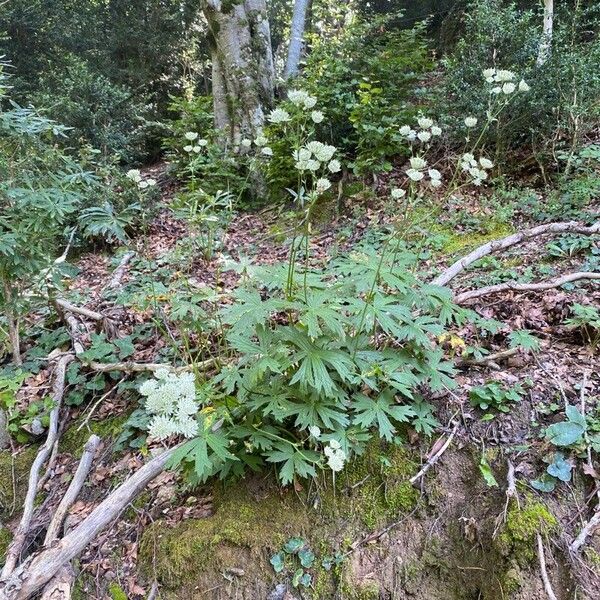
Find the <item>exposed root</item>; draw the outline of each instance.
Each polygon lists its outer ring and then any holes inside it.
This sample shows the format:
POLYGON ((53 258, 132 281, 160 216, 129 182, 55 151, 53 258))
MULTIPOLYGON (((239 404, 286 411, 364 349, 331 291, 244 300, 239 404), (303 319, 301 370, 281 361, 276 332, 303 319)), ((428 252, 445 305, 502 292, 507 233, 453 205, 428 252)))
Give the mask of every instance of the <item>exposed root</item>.
POLYGON ((438 450, 430 457, 417 474, 410 478, 409 482, 413 485, 423 477, 428 471, 440 458, 450 445, 457 432, 459 427, 459 423, 456 423, 452 431, 446 440, 438 450))
POLYGON ((544 585, 544 588, 549 599, 550 600, 558 600, 558 599, 554 592, 550 581, 547 573, 542 536, 538 533, 536 534, 537 540, 537 550, 540 567, 541 574, 544 585))

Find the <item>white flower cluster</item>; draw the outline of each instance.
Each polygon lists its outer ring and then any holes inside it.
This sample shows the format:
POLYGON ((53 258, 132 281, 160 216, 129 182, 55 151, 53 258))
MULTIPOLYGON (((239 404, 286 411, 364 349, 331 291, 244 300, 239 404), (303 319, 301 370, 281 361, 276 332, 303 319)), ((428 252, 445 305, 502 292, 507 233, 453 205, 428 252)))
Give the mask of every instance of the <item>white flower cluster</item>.
POLYGON ((472 183, 477 186, 480 186, 482 182, 488 178, 488 170, 492 169, 494 165, 492 161, 484 157, 480 157, 478 162, 472 153, 465 153, 461 158, 460 165, 463 171, 468 172, 472 179, 472 183))
POLYGON ((192 143, 184 145, 183 150, 188 153, 192 153, 192 152, 197 154, 201 152, 202 148, 208 146, 208 140, 201 138, 199 140, 199 134, 196 132, 190 132, 185 132, 184 136, 187 141, 192 143))
POLYGON ((406 195, 406 191, 404 189, 400 188, 392 188, 390 194, 393 200, 398 200, 402 198, 406 195))
POLYGON ((301 90, 290 90, 288 93, 288 99, 296 106, 301 107, 308 110, 312 109, 317 103, 317 98, 308 94, 308 92, 301 90))
POLYGON ((343 469, 347 458, 345 452, 343 451, 339 442, 335 440, 330 440, 329 445, 324 448, 325 455, 327 458, 327 462, 332 471, 339 472, 343 469))
POLYGON ((152 186, 156 186, 156 180, 152 178, 143 179, 141 174, 138 169, 130 169, 126 174, 127 178, 137 183, 139 189, 145 189, 152 186))
POLYGON ((428 143, 433 137, 440 136, 443 130, 438 125, 434 124, 433 120, 427 117, 421 116, 417 118, 418 127, 421 129, 414 129, 409 125, 404 125, 400 127, 399 132, 403 137, 409 141, 413 141, 418 140, 422 143, 428 143))
POLYGON ((341 167, 339 161, 332 159, 337 149, 333 146, 324 144, 318 141, 311 141, 298 150, 294 151, 293 157, 296 162, 295 167, 301 171, 309 171, 316 172, 321 168, 322 164, 327 163, 328 170, 333 173, 339 171, 341 167))
POLYGON ((187 438, 192 438, 198 434, 198 424, 194 416, 199 410, 199 405, 196 400, 195 378, 191 372, 177 375, 165 369, 156 371, 154 379, 149 379, 139 387, 139 393, 146 397, 145 408, 153 417, 149 427, 149 435, 158 440, 163 440, 175 435, 182 435, 187 438))
MULTIPOLYGON (((425 170, 427 167, 427 161, 423 158, 419 156, 410 157, 410 167, 405 171, 407 175, 412 181, 417 182, 423 181, 426 175, 425 170)), ((432 187, 440 187, 442 184, 441 178, 442 178, 441 172, 436 169, 430 168, 426 171, 429 178, 429 182, 432 187)))
POLYGON ((487 83, 492 85, 489 92, 496 95, 501 94, 510 95, 516 91, 521 92, 528 92, 531 88, 522 78, 518 84, 514 82, 516 79, 516 75, 513 71, 491 68, 483 70, 483 76, 487 83))

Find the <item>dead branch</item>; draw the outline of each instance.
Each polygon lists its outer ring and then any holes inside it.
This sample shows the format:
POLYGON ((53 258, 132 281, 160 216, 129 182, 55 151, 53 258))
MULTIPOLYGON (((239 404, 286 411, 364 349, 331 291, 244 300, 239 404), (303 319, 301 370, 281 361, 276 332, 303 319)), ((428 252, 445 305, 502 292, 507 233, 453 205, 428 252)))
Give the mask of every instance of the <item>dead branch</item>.
POLYGON ((74 476, 67 490, 58 506, 47 530, 43 545, 47 547, 60 537, 59 533, 67 513, 71 506, 75 501, 89 473, 98 447, 101 441, 99 437, 95 435, 91 435, 84 447, 83 453, 74 476))
POLYGON ((600 525, 600 506, 598 506, 594 514, 583 528, 574 541, 570 544, 569 548, 570 554, 576 554, 585 543, 587 539, 600 525))
POLYGON ((70 564, 61 568, 58 573, 44 589, 42 594, 39 600, 68 600, 71 598, 72 586, 75 579, 75 572, 70 564))
POLYGON ((131 362, 109 363, 101 363, 93 361, 89 363, 84 363, 91 369, 98 372, 121 371, 127 373, 136 372, 157 371, 163 369, 175 372, 182 372, 194 369, 203 370, 215 365, 218 359, 209 359, 192 365, 188 365, 177 367, 162 363, 143 363, 131 362))
POLYGON ((434 455, 430 457, 417 474, 410 478, 409 482, 413 485, 422 477, 426 474, 429 469, 437 462, 450 445, 458 430, 459 424, 460 423, 456 423, 452 431, 444 443, 438 451, 434 455))
POLYGON ((554 592, 550 581, 548 576, 547 571, 544 552, 543 541, 541 536, 538 532, 536 535, 537 539, 537 550, 541 573, 542 578, 544 585, 545 590, 549 600, 558 600, 558 599, 554 592))
POLYGON ((109 289, 113 290, 121 287, 121 283, 124 276, 127 270, 128 265, 136 253, 131 251, 124 254, 118 266, 114 271, 110 280, 104 289, 109 289))
POLYGON ((168 461, 179 446, 175 446, 152 459, 131 476, 94 509, 82 522, 55 545, 36 554, 16 568, 9 577, 0 582, 0 600, 28 600, 58 573, 60 569, 81 553, 92 540, 106 527, 115 520, 126 507, 145 488, 147 484, 163 471, 168 461))
POLYGON ((469 358, 459 359, 456 364, 458 367, 479 366, 494 366, 497 368, 496 361, 503 360, 513 356, 520 352, 520 348, 511 348, 490 354, 477 359, 473 358, 469 358))
POLYGON ((556 288, 568 283, 585 279, 590 280, 600 280, 600 273, 588 272, 577 272, 562 276, 552 280, 538 283, 527 283, 509 282, 480 288, 461 293, 454 297, 455 304, 461 304, 467 301, 482 297, 507 291, 516 291, 520 292, 537 291, 543 291, 556 288))
POLYGON ((0 575, 0 581, 6 580, 14 570, 24 545, 32 520, 34 509, 34 503, 38 485, 40 470, 52 451, 58 432, 58 418, 64 392, 66 368, 73 359, 73 355, 65 355, 58 360, 53 373, 53 383, 52 398, 54 405, 50 413, 50 419, 46 441, 37 454, 30 471, 27 494, 24 504, 24 511, 14 537, 8 548, 4 566, 0 575))
POLYGON ((486 243, 476 249, 464 257, 457 261, 435 278, 433 279, 432 284, 436 285, 445 286, 460 273, 473 263, 486 256, 494 252, 506 249, 527 240, 546 234, 575 233, 589 235, 600 233, 600 222, 594 224, 589 227, 575 221, 554 223, 542 225, 521 231, 503 238, 486 243))
POLYGON ((82 307, 77 306, 61 298, 57 298, 53 302, 66 312, 71 313, 77 314, 91 320, 96 321, 103 321, 105 317, 101 313, 82 307))

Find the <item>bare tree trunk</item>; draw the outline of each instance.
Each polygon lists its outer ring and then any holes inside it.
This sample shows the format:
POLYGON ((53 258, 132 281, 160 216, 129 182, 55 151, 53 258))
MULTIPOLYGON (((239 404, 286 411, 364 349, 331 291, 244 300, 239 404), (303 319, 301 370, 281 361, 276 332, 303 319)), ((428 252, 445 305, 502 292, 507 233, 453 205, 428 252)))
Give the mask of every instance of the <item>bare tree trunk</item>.
POLYGON ((0 408, 0 450, 7 448, 10 444, 10 436, 8 432, 8 415, 4 409, 0 408))
POLYGON ((298 74, 299 65, 303 47, 304 36, 307 16, 310 4, 310 0, 295 0, 292 20, 291 25, 290 38, 286 63, 284 71, 284 78, 287 79, 298 74))
POLYGON ((553 0, 544 0, 543 32, 540 41, 537 60, 536 62, 537 66, 541 66, 546 62, 550 55, 552 42, 553 30, 553 18, 554 14, 553 9, 553 0))
POLYGON ((272 104, 274 96, 274 69, 270 31, 265 0, 203 0, 202 9, 208 24, 212 61, 215 125, 223 134, 224 142, 237 146, 242 138, 255 136, 264 123, 265 110, 272 104))

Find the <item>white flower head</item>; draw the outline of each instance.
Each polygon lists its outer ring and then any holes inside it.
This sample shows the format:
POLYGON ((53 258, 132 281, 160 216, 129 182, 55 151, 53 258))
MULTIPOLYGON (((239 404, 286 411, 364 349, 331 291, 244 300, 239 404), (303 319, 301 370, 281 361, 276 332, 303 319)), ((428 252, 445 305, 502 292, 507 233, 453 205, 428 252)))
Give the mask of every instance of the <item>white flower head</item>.
POLYGON ((158 386, 158 382, 154 379, 149 379, 142 384, 138 389, 141 395, 148 396, 154 393, 158 386))
POLYGON ((441 172, 439 170, 435 169, 429 169, 428 172, 430 179, 435 180, 441 180, 442 176, 441 172))
POLYGON ((430 181, 430 185, 435 188, 439 187, 443 184, 442 183, 441 179, 431 179, 430 181))
POLYGON ((318 193, 323 193, 330 188, 332 184, 330 180, 326 178, 321 178, 317 180, 316 185, 316 189, 318 193))
POLYGON ((156 180, 152 178, 148 178, 146 181, 146 182, 148 185, 149 186, 155 186, 157 182, 156 181, 156 180))
POLYGON ((442 134, 442 130, 440 126, 435 125, 433 126, 432 126, 430 130, 432 136, 439 136, 442 134))
POLYGON ((496 73, 496 69, 492 68, 488 68, 483 71, 483 77, 487 80, 494 77, 496 73))
POLYGON ((261 149, 261 154, 262 154, 266 156, 273 156, 273 150, 268 146, 266 146, 261 149))
POLYGON ((264 135, 260 134, 256 136, 255 142, 256 146, 260 147, 265 146, 268 142, 268 140, 264 135))
POLYGON ((292 119, 289 114, 286 110, 279 108, 275 108, 277 109, 272 110, 267 117, 267 120, 272 123, 276 124, 288 122, 292 119))
POLYGON ((319 427, 314 425, 308 427, 309 434, 314 438, 318 440, 319 439, 321 435, 321 431, 319 427))
POLYGON ((406 170, 406 172, 407 176, 413 181, 417 182, 422 180, 424 178, 424 174, 422 172, 412 168, 410 168, 406 170))
POLYGON ((243 147, 247 148, 251 147, 252 142, 250 139, 246 138, 243 138, 240 143, 243 147))
POLYGON ((496 73, 494 78, 496 82, 508 82, 512 81, 515 77, 515 75, 512 71, 508 70, 498 70, 496 73))
POLYGON ((484 157, 480 157, 479 162, 479 163, 483 169, 492 169, 494 165, 492 161, 484 157))
POLYGON ((321 111, 315 110, 316 111, 312 111, 311 116, 312 121, 316 124, 317 124, 321 123, 324 119, 324 115, 321 111))
POLYGON ((502 87, 498 86, 496 86, 490 89, 490 91, 491 94, 497 95, 501 93, 502 93, 502 87))
POLYGON ((197 145, 201 147, 206 147, 208 144, 208 140, 203 138, 197 141, 197 145))
POLYGON ((408 125, 404 125, 399 128, 399 133, 403 136, 408 136, 412 130, 412 128, 408 125))
POLYGON ((310 159, 312 155, 312 153, 306 148, 300 148, 299 150, 295 151, 294 150, 293 156, 295 160, 300 161, 306 161, 310 159))
POLYGON ((306 162, 306 169, 314 172, 318 170, 321 166, 321 163, 317 160, 311 159, 307 161, 306 162))
POLYGON ((423 129, 429 129, 433 124, 433 120, 429 118, 425 117, 418 117, 417 120, 419 126, 423 129))
POLYGON ((428 131, 421 131, 417 134, 417 138, 422 142, 425 143, 431 140, 431 133, 428 131))
POLYGON ((149 185, 147 181, 139 181, 138 184, 138 188, 141 189, 145 189, 149 187, 149 185))
POLYGON ((303 104, 306 109, 311 109, 315 106, 317 102, 317 98, 313 96, 307 95, 305 99, 303 104))
POLYGON ((503 84, 502 88, 502 92, 506 95, 512 94, 516 89, 516 85, 512 82, 508 82, 503 84))
POLYGON ((136 182, 142 181, 141 180, 141 175, 139 170, 137 169, 131 169, 126 173, 126 177, 136 182))
POLYGON ((197 139, 199 134, 195 132, 186 132, 184 135, 185 139, 189 141, 193 141, 197 139))
POLYGON ((198 433, 199 428, 198 423, 195 419, 188 417, 186 418, 180 419, 174 423, 176 433, 180 434, 189 439, 195 437, 198 433))
POLYGON ((338 173, 341 169, 341 162, 336 159, 334 159, 329 162, 327 167, 330 173, 338 173))
POLYGON ((327 459, 328 465, 333 472, 340 472, 343 468, 347 458, 345 452, 341 449, 341 445, 335 440, 331 440, 328 446, 324 447, 324 452, 327 459))
POLYGON ((412 169, 419 170, 424 169, 427 165, 427 164, 426 160, 419 156, 415 156, 410 158, 410 164, 412 169))
POLYGON ((402 198, 406 195, 406 191, 404 189, 400 188, 393 188, 390 193, 392 199, 398 200, 402 198))
POLYGON ((185 145, 183 149, 184 151, 189 153, 192 152, 193 146, 191 145, 185 145))
POLYGON ((201 147, 202 146, 196 145, 194 147, 193 145, 192 151, 197 154, 201 152, 201 147))
POLYGON ((477 125, 478 119, 475 117, 466 117, 464 120, 465 126, 469 128, 473 128, 477 125))
POLYGON ((522 78, 518 85, 518 91, 521 92, 528 92, 530 89, 530 87, 522 78))
POLYGON ((175 434, 175 423, 171 418, 163 415, 155 415, 150 423, 148 431, 151 437, 161 441, 170 437, 175 434))

